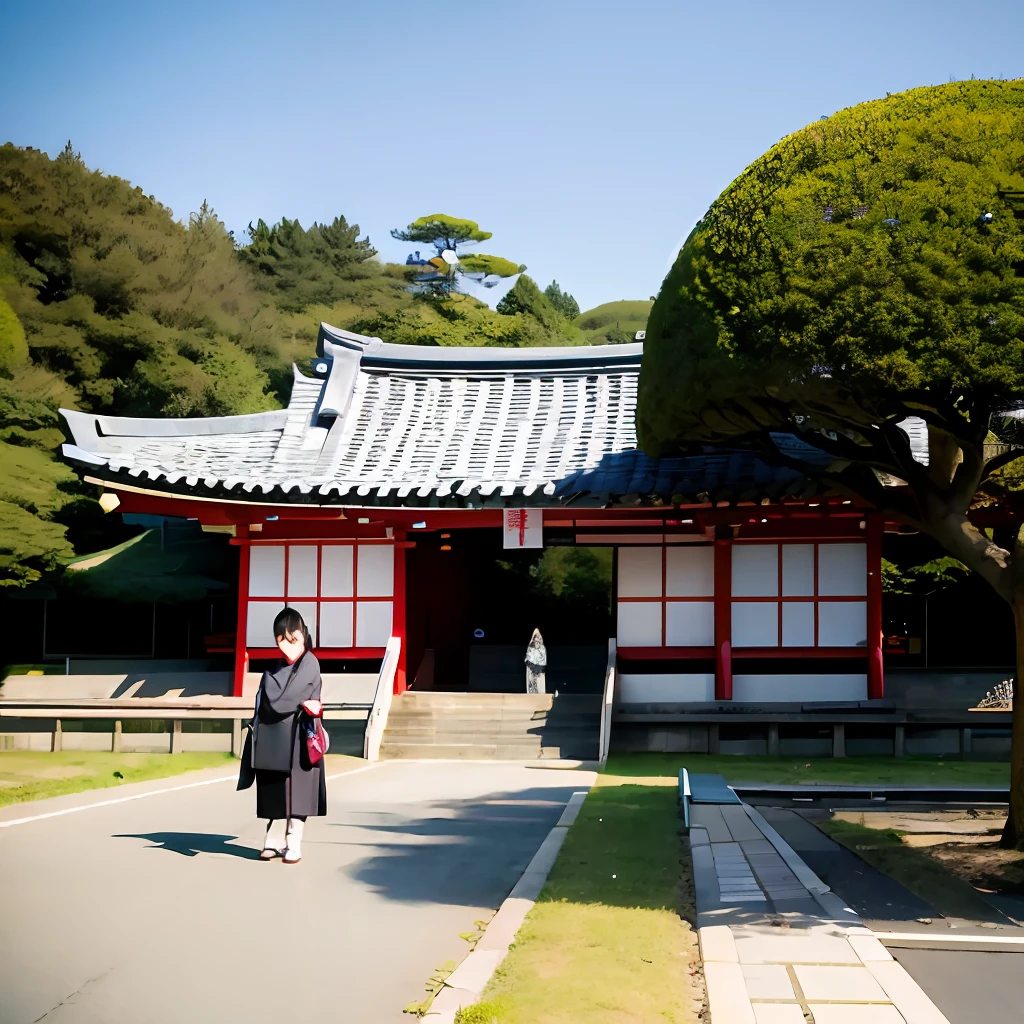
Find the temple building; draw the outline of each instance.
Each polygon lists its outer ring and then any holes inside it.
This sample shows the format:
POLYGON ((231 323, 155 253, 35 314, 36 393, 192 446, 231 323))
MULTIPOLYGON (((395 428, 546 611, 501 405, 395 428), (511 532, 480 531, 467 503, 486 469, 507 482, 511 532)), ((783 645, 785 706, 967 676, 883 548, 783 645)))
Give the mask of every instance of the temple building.
POLYGON ((249 664, 275 655, 271 621, 286 602, 303 612, 321 661, 342 665, 378 661, 392 636, 402 643, 394 690, 484 691, 518 674, 532 625, 559 633, 558 621, 540 621, 525 591, 480 568, 500 564, 522 583, 545 553, 560 548, 593 548, 609 571, 608 617, 587 616, 578 639, 562 637, 563 665, 552 659, 550 682, 570 692, 592 666, 593 690, 600 690, 603 660, 586 653, 614 641, 621 702, 628 704, 863 702, 883 698, 881 551, 886 524, 876 511, 824 493, 797 471, 769 465, 754 453, 736 450, 654 461, 636 448, 635 413, 642 344, 557 348, 435 348, 395 345, 322 325, 311 377, 296 369, 288 408, 259 414, 191 419, 115 417, 63 410, 70 437, 63 455, 121 511, 198 519, 205 529, 229 532, 240 550, 234 693, 242 695, 249 664))

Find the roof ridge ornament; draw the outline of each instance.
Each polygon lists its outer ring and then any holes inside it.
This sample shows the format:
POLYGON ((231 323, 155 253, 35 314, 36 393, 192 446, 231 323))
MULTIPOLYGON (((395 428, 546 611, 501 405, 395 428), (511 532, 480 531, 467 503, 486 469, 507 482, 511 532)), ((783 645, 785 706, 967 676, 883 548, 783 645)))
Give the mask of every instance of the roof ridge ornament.
POLYGON ((518 348, 475 346, 433 346, 386 343, 379 338, 360 335, 321 323, 316 352, 322 357, 334 351, 345 350, 360 353, 364 367, 413 372, 430 372, 436 375, 455 375, 461 372, 503 373, 513 371, 520 373, 548 373, 558 370, 599 373, 618 368, 638 370, 643 355, 643 342, 610 345, 526 347, 518 348))

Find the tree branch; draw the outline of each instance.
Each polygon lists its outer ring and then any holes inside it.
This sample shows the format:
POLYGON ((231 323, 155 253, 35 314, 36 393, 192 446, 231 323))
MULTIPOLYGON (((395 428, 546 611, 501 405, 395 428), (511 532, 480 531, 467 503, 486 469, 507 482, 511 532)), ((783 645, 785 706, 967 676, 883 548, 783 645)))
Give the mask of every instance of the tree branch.
POLYGON ((1015 447, 1010 450, 999 454, 986 462, 982 471, 981 479, 985 480, 998 470, 1007 465, 1024 457, 1024 448, 1015 447))
POLYGON ((960 447, 962 458, 956 467, 948 490, 950 505, 954 508, 966 510, 977 492, 983 478, 984 462, 981 450, 973 445, 960 447))

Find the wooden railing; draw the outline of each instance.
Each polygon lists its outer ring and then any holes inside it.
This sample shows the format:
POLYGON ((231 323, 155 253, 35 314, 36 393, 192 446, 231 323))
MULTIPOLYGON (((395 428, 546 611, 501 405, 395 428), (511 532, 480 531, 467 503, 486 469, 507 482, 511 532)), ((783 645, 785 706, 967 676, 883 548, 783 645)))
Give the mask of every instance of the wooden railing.
POLYGON ((395 675, 398 667, 401 650, 401 639, 393 636, 387 644, 379 675, 373 704, 369 713, 364 739, 364 757, 370 761, 379 760, 381 745, 393 697, 395 675))
POLYGON ((608 642, 608 657, 601 711, 599 749, 599 762, 602 768, 606 764, 609 751, 613 710, 617 683, 617 650, 615 638, 610 638, 608 642))

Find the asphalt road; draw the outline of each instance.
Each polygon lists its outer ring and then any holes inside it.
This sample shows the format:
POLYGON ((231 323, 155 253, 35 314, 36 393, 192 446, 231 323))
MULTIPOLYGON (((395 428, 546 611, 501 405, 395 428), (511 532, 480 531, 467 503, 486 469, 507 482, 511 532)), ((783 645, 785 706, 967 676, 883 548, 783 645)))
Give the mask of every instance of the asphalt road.
MULTIPOLYGON (((812 870, 854 909, 872 930, 903 934, 920 934, 923 940, 936 932, 949 937, 953 923, 957 934, 980 936, 1024 936, 1024 931, 995 910, 981 921, 944 922, 931 906, 908 890, 832 840, 793 810, 761 807, 761 811, 812 870), (929 926, 920 922, 921 918, 933 920, 929 926)), ((901 963, 952 1024, 1020 1024, 1024 1018, 1024 946, 1017 952, 985 952, 969 948, 970 942, 964 943, 967 948, 914 949, 889 946, 890 953, 901 963)))
MULTIPOLYGON (((424 984, 435 968, 469 952, 460 934, 498 909, 574 792, 589 787, 593 773, 502 764, 389 762, 329 782, 329 815, 308 821, 300 865, 256 860, 265 826, 254 817, 254 791, 237 793, 229 781, 0 828, 0 1024, 171 1024, 236 1021, 342 1020, 349 1024, 409 1024, 402 1007, 424 997, 424 984)), ((25 816, 74 803, 67 798, 10 808, 2 817, 25 816)), ((193 775, 151 784, 148 789, 179 784, 193 775)), ((81 803, 104 799, 110 791, 76 798, 81 803)))
POLYGON ((891 948, 890 953, 900 962, 952 1024, 1018 1024, 1024 1019, 1024 952, 995 953, 957 950, 899 949, 891 948))

